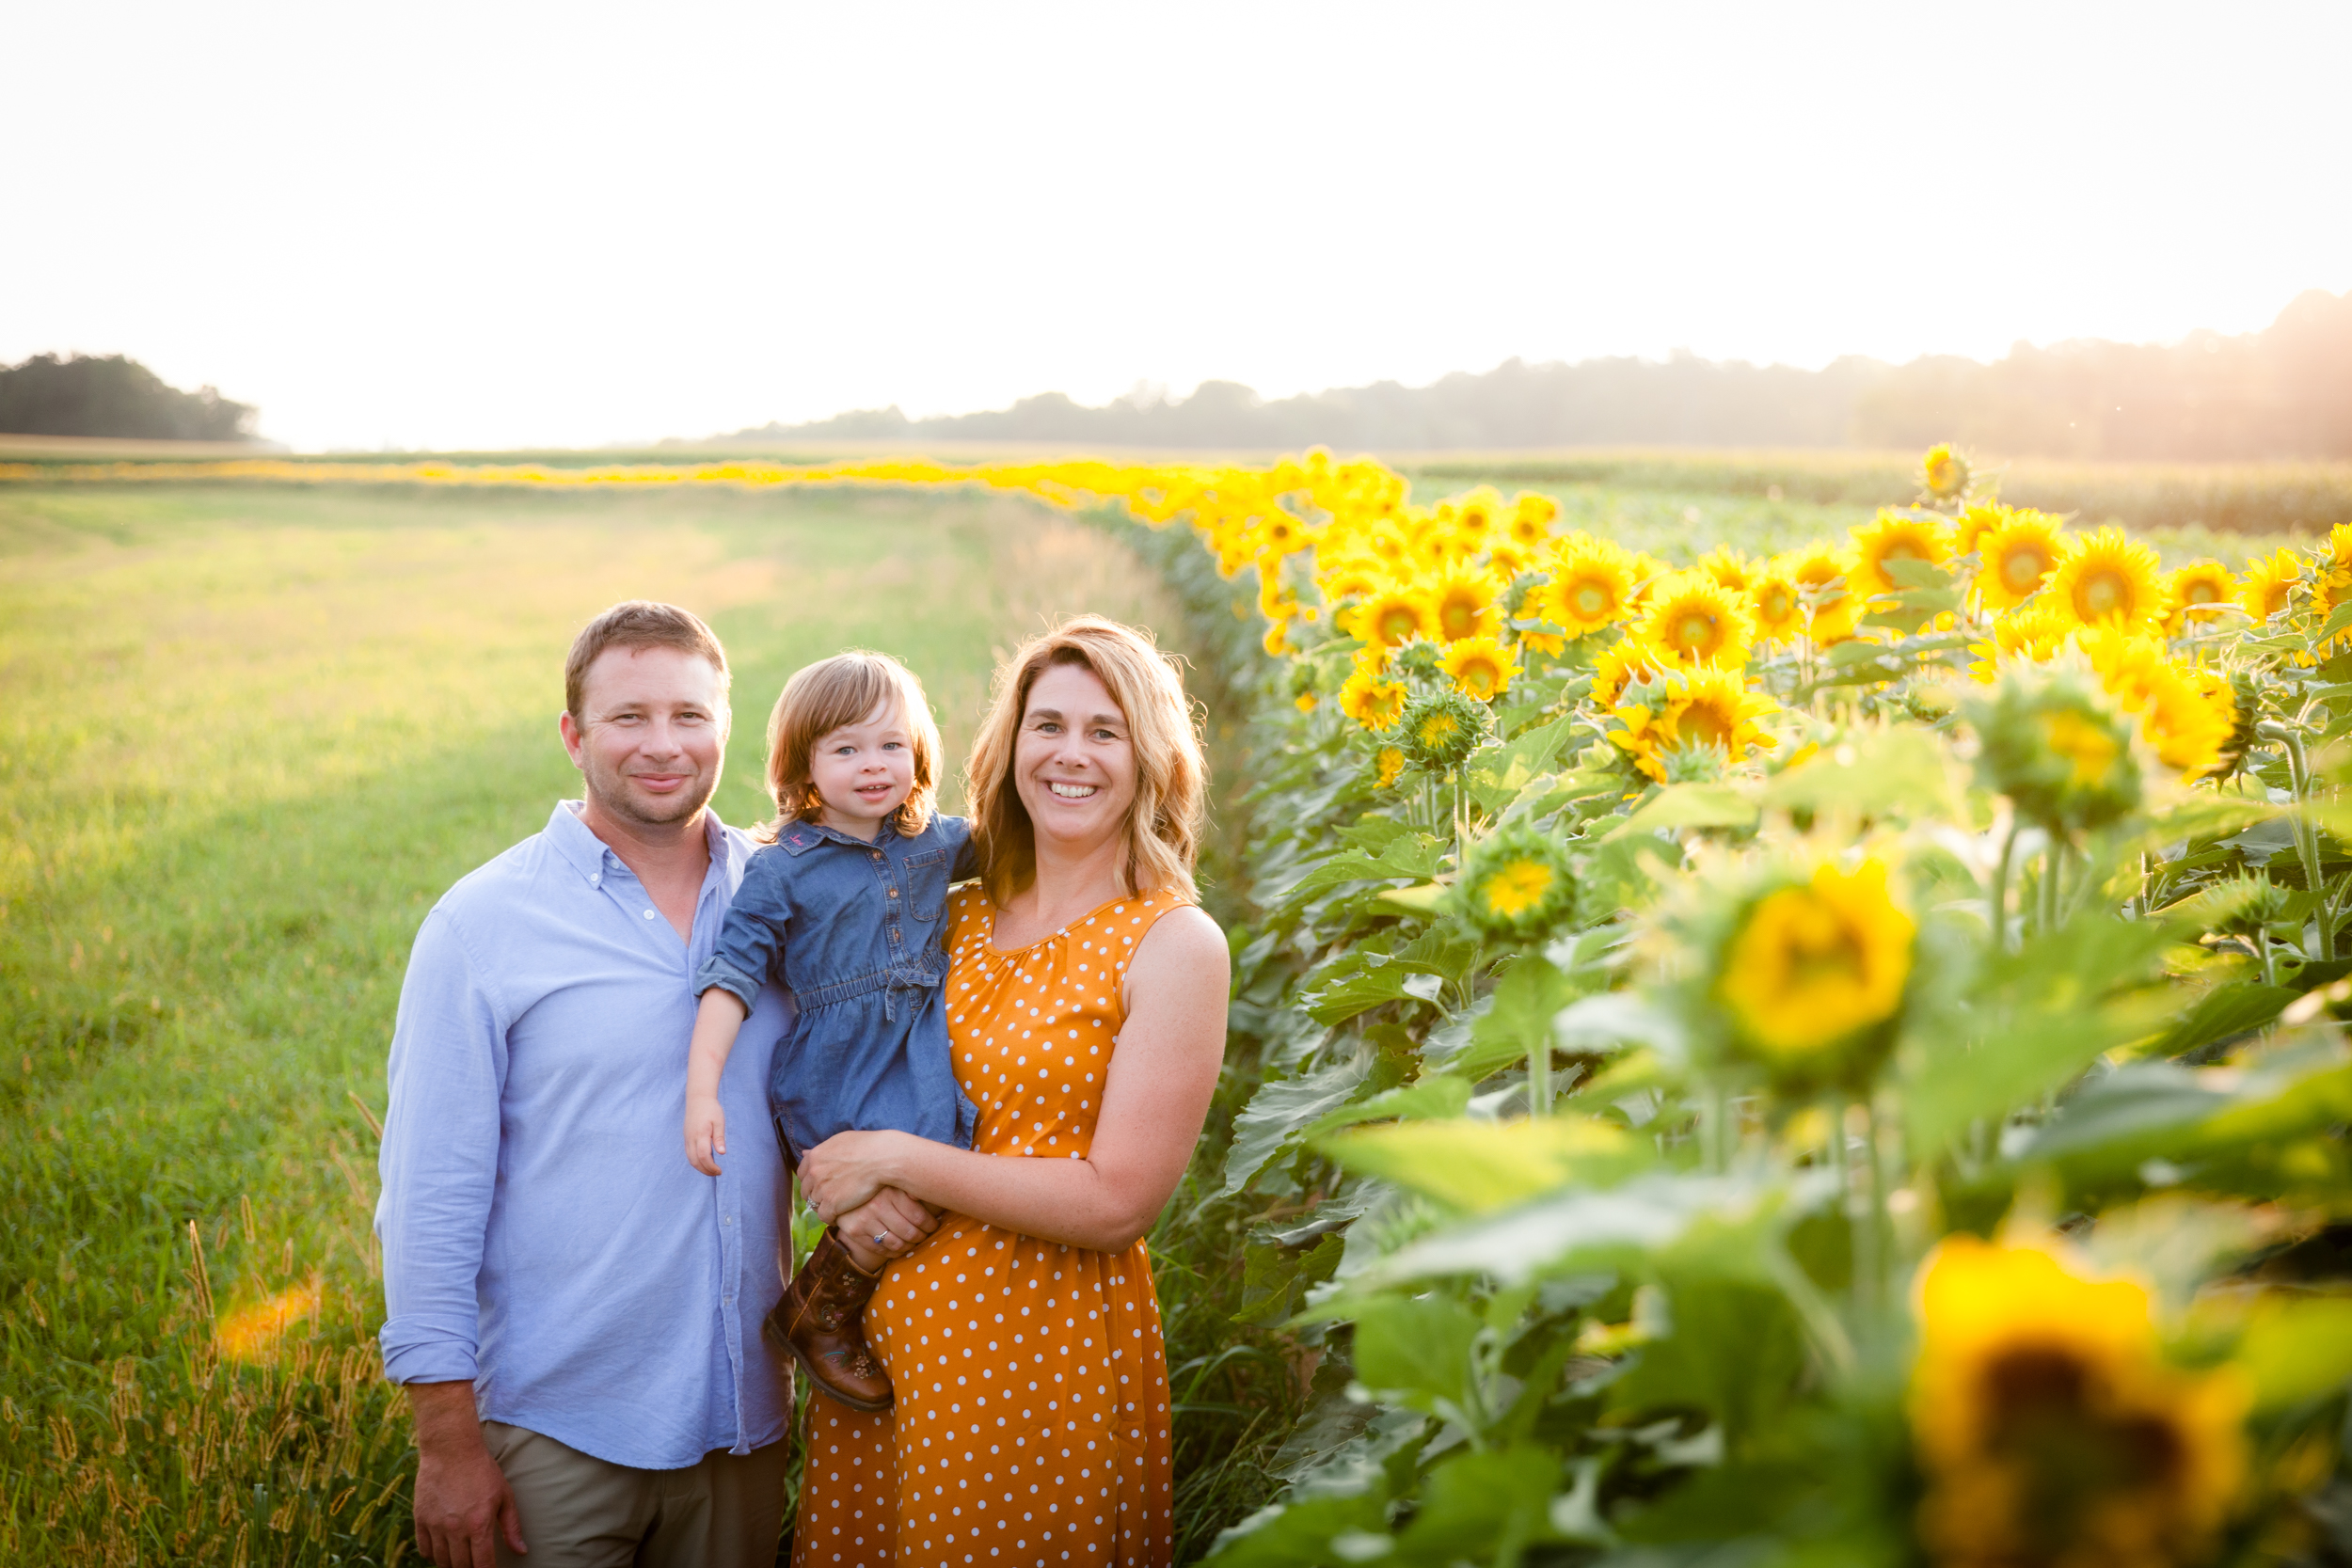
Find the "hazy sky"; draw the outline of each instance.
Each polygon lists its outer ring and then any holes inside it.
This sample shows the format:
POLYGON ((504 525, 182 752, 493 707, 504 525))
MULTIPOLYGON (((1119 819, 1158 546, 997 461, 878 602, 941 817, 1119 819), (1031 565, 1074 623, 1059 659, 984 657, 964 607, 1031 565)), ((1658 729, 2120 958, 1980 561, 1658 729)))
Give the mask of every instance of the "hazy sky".
POLYGON ((984 408, 1049 388, 1095 403, 1138 383, 1240 379, 1270 394, 1538 359, 1672 351, 1817 365, 1841 353, 1999 355, 2015 339, 2170 339, 2199 325, 2254 330, 2304 288, 2352 289, 2352 129, 2340 73, 2352 50, 2352 5, 888 5, 126 4, 0 0, 0 361, 43 351, 129 352, 182 386, 207 381, 262 407, 264 434, 306 446, 580 444, 717 431, 895 403, 915 414, 984 408))

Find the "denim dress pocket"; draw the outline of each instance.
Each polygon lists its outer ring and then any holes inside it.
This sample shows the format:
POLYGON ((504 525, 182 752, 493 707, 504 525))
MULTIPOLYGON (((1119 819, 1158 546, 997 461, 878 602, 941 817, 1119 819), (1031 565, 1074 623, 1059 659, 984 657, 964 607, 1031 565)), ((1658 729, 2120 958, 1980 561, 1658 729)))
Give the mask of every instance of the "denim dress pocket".
POLYGON ((946 847, 909 854, 903 863, 910 911, 917 920, 937 923, 943 916, 950 869, 950 852, 946 847))

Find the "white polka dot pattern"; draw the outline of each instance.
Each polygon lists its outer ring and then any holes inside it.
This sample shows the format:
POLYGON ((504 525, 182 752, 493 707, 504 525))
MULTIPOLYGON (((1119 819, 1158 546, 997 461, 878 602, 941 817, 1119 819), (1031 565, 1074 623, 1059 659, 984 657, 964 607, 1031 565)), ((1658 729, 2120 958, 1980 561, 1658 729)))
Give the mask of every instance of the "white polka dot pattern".
MULTIPOLYGON (((866 1337, 887 1366, 898 1399, 895 1411, 869 1417, 813 1396, 793 1567, 1066 1564, 1075 1568, 1162 1568, 1172 1560, 1169 1392, 1157 1307, 1144 1243, 1114 1255, 1041 1242, 952 1214, 921 1248, 892 1265, 867 1309, 866 1337)), ((979 1113, 974 1148, 1002 1157, 1084 1158, 1090 1148, 1102 1083, 1123 1017, 1119 990, 1136 942, 1176 900, 1164 893, 1119 900, 1033 945, 1007 954, 992 947, 993 910, 976 890, 951 899, 950 1038, 957 1075, 979 1113)))

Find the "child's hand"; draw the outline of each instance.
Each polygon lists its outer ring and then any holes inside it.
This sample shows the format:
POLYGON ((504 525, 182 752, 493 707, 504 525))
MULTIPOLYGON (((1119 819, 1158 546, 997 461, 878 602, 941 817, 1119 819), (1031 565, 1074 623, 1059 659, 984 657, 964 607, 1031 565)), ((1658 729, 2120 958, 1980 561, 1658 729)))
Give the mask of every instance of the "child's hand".
POLYGON ((715 1177, 723 1173, 714 1159, 725 1153, 723 1111, 715 1096, 690 1096, 687 1101, 684 1131, 686 1152, 691 1164, 703 1174, 715 1177))

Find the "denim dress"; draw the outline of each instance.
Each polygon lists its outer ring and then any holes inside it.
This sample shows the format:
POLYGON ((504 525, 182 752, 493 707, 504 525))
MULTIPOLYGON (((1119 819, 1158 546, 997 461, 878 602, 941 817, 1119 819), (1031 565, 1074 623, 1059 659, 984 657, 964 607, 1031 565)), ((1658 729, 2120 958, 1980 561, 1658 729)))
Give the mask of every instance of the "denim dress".
POLYGON ((977 1114, 953 1075, 943 985, 947 969, 944 915, 948 886, 978 870, 966 818, 935 816, 922 832, 906 838, 885 820, 871 844, 811 820, 787 824, 776 842, 753 853, 711 953, 695 976, 694 991, 723 989, 751 1007, 769 979, 792 993, 798 1011, 792 1037, 774 1052, 769 1100, 790 1162, 839 1131, 893 1130, 969 1148, 977 1114))

